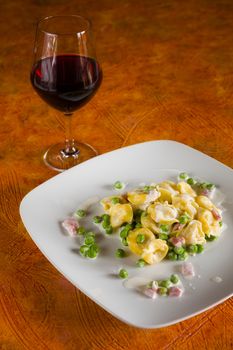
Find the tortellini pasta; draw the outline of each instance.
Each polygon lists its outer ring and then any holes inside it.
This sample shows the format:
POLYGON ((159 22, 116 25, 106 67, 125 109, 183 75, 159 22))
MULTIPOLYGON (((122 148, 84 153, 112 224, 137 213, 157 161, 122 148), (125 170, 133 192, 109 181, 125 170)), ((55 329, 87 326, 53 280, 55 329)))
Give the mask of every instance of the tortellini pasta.
POLYGON ((166 203, 161 203, 157 202, 149 206, 148 211, 148 212, 151 217, 156 223, 165 224, 171 224, 178 221, 177 219, 178 213, 177 209, 173 206, 165 202, 166 203))
POLYGON ((184 182, 179 182, 177 185, 177 187, 180 193, 183 194, 187 194, 193 197, 196 197, 196 193, 188 183, 184 182))
POLYGON ((196 201, 199 206, 204 208, 207 209, 212 210, 214 207, 214 205, 208 197, 201 195, 196 197, 196 201))
POLYGON ((189 245, 196 244, 203 244, 206 242, 205 238, 205 234, 203 231, 201 222, 197 220, 191 220, 188 225, 181 231, 180 236, 184 238, 185 239, 185 243, 189 245))
POLYGON ((154 233, 160 233, 160 229, 158 224, 156 223, 155 222, 150 215, 146 214, 147 215, 142 215, 141 218, 141 224, 144 228, 148 228, 149 229, 154 233))
POLYGON ((137 191, 132 191, 134 192, 130 192, 127 194, 127 198, 129 202, 133 205, 138 207, 139 206, 143 205, 145 202, 147 197, 147 193, 140 191, 141 192, 137 191))
POLYGON ((179 194, 181 195, 174 196, 172 200, 172 203, 174 207, 178 209, 182 212, 186 212, 188 214, 191 219, 193 219, 197 212, 198 205, 194 200, 194 198, 187 194, 179 194))
POLYGON ((155 240, 155 236, 154 235, 149 229, 145 228, 139 228, 137 229, 131 230, 128 235, 128 239, 127 239, 129 247, 130 250, 135 254, 141 256, 145 248, 149 245, 151 241, 155 240), (143 243, 137 243, 137 236, 139 235, 144 235, 145 239, 143 243))
POLYGON ((209 234, 207 234, 208 237, 213 236, 217 237, 220 236, 221 232, 221 227, 220 229, 219 223, 218 221, 214 221, 213 225, 211 225, 209 234))
POLYGON ((131 223, 133 218, 133 210, 130 204, 119 204, 119 203, 110 207, 109 211, 110 219, 111 226, 114 228, 120 227, 123 223, 131 223))
POLYGON ((168 202, 170 205, 172 202, 172 193, 167 189, 163 188, 159 188, 160 194, 159 201, 162 202, 168 202))
POLYGON ((163 192, 165 196, 165 194, 166 192, 166 196, 170 199, 167 200, 170 201, 172 197, 173 196, 179 194, 179 191, 177 190, 177 186, 174 182, 170 181, 165 181, 159 184, 158 185, 158 190, 163 192), (168 194, 168 193, 170 193, 170 197, 168 194), (165 190, 167 191, 162 191, 165 190))
POLYGON ((219 236, 221 232, 221 229, 219 225, 219 221, 215 219, 211 211, 210 210, 199 207, 198 209, 197 218, 202 224, 202 227, 205 234, 209 237, 210 235, 215 236, 219 236))
POLYGON ((199 191, 197 186, 190 185, 191 181, 181 181, 177 183, 170 181, 164 181, 157 184, 153 183, 150 185, 135 189, 123 195, 107 197, 100 201, 107 216, 107 220, 103 223, 103 227, 110 224, 111 228, 107 231, 111 233, 121 227, 120 235, 123 244, 128 246, 131 252, 139 256, 148 264, 155 264, 159 262, 168 255, 169 245, 180 244, 185 247, 191 245, 202 245, 206 243, 206 240, 213 240, 213 236, 219 236, 221 232, 222 221, 221 210, 217 208, 207 195, 203 195, 200 184, 199 191))
POLYGON ((127 198, 134 208, 137 208, 146 209, 146 208, 149 204, 153 202, 158 198, 160 197, 160 192, 155 189, 153 189, 147 192, 145 191, 136 191, 130 192, 127 194, 127 198))
POLYGON ((129 232, 128 238, 128 242, 129 248, 134 254, 139 255, 143 260, 149 264, 154 264, 160 262, 166 255, 168 251, 168 246, 165 241, 164 241, 160 239, 156 239, 154 235, 149 229, 145 228, 138 228, 140 229, 135 229, 129 232), (143 243, 137 243, 137 239, 138 235, 142 235, 146 238, 145 239, 143 243))
POLYGON ((168 247, 168 246, 164 240, 159 239, 155 239, 151 241, 150 242, 146 248, 143 251, 141 258, 149 264, 154 264, 158 263, 163 259, 166 257, 169 248, 168 247))
POLYGON ((109 196, 111 197, 106 197, 101 200, 100 203, 102 206, 105 212, 108 213, 110 209, 114 204, 112 201, 114 198, 118 198, 120 203, 126 203, 126 201, 124 197, 122 196, 109 196))

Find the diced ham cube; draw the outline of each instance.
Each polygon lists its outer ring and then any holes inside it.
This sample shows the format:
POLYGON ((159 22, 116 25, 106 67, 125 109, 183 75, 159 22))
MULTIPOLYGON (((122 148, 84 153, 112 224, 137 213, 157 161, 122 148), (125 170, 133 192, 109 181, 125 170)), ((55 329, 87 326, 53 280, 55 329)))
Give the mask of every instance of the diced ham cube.
POLYGON ((181 268, 181 272, 184 277, 190 279, 194 277, 195 275, 194 267, 193 267, 192 263, 191 263, 185 262, 187 263, 183 263, 181 268))
POLYGON ((222 219, 220 213, 216 210, 218 209, 212 209, 212 212, 211 210, 213 217, 217 220, 221 220, 222 219))
POLYGON ((183 289, 179 288, 180 287, 172 286, 174 287, 170 287, 169 290, 169 296, 174 297, 181 297, 183 293, 183 289))
POLYGON ((169 241, 174 245, 172 246, 178 247, 182 247, 183 244, 185 244, 185 239, 182 237, 172 237, 169 241))
POLYGON ((157 296, 157 292, 151 288, 147 288, 146 290, 145 288, 144 294, 148 297, 152 299, 155 299, 157 296))
POLYGON ((66 218, 62 223, 63 228, 65 229, 70 236, 76 236, 77 234, 77 229, 79 226, 77 219, 76 219, 73 217, 68 217, 70 218, 66 218))

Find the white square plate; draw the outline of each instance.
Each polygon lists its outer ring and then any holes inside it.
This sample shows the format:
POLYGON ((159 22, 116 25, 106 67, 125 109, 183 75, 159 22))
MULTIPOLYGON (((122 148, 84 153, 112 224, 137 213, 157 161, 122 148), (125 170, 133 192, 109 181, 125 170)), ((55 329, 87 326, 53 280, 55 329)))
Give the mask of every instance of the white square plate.
MULTIPOLYGON (((195 315, 223 301, 233 294, 233 276, 232 272, 233 262, 233 236, 232 232, 233 224, 233 171, 224 165, 200 152, 180 143, 172 141, 152 141, 127 147, 96 157, 52 178, 29 193, 23 200, 20 207, 20 213, 24 224, 32 239, 47 258, 63 275, 85 294, 110 313, 126 323, 143 328, 156 328, 170 325, 195 315), (96 260, 83 259, 78 253, 79 239, 65 236, 61 228, 61 220, 70 215, 88 199, 94 196, 102 198, 113 193, 112 184, 118 180, 134 185, 144 182, 148 183, 174 178, 181 170, 217 185, 226 196, 224 218, 227 228, 216 242, 208 243, 205 252, 189 259, 193 263, 197 276, 191 281, 182 280, 185 290, 184 295, 180 298, 159 297, 154 300, 148 298, 134 289, 125 288, 123 281, 116 277, 118 269, 122 266, 128 270, 130 278, 140 276, 148 280, 166 278, 177 271, 181 262, 163 261, 157 265, 140 268, 135 267, 135 259, 131 256, 125 259, 115 259, 114 254, 115 249, 121 247, 118 237, 100 234, 98 240, 102 251, 96 260), (220 276, 223 282, 217 283, 212 280, 216 276, 220 276)), ((90 219, 88 225, 93 229, 90 219)), ((90 218, 95 214, 90 211, 90 218)))

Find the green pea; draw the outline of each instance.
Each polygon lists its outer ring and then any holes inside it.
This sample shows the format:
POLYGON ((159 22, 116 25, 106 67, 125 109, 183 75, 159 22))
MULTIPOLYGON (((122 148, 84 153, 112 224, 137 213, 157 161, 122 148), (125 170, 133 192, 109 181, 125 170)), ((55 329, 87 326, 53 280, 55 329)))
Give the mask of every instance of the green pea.
POLYGON ((87 254, 89 258, 96 258, 100 250, 98 246, 95 244, 94 244, 90 246, 87 254))
POLYGON ((125 251, 122 249, 118 248, 115 253, 115 256, 118 258, 124 258, 126 255, 125 251))
POLYGON ((187 181, 188 184, 192 186, 196 184, 198 182, 196 180, 192 178, 188 178, 187 181))
POLYGON ((219 221, 219 226, 222 227, 223 226, 223 222, 221 221, 219 221))
POLYGON ((168 292, 168 289, 165 287, 159 287, 157 291, 159 295, 164 296, 166 296, 168 292))
POLYGON ((160 226, 160 230, 163 232, 168 232, 169 228, 169 226, 164 224, 161 224, 160 226))
POLYGON ((177 274, 172 274, 170 278, 170 280, 173 284, 177 284, 179 282, 179 278, 177 274))
POLYGON ((211 235, 209 236, 205 235, 205 237, 206 241, 210 242, 215 240, 218 238, 215 236, 211 235))
POLYGON ((79 235, 83 235, 87 232, 86 231, 84 227, 81 227, 77 228, 77 232, 79 235))
POLYGON ((163 240, 167 240, 168 239, 168 235, 164 233, 160 233, 159 235, 159 239, 163 240))
POLYGON ((93 218, 93 222, 97 224, 101 223, 103 219, 102 218, 101 216, 94 216, 93 218))
POLYGON ((183 172, 179 174, 179 178, 183 180, 187 179, 188 178, 188 174, 185 172, 183 172))
POLYGON ((189 220, 190 219, 188 215, 186 214, 184 214, 180 216, 179 219, 179 223, 182 224, 186 224, 189 220))
POLYGON ((88 246, 89 246, 95 243, 95 237, 93 235, 87 234, 85 237, 84 244, 88 246))
POLYGON ((102 219, 104 223, 110 224, 110 216, 107 214, 103 214, 102 219))
POLYGON ((176 252, 171 251, 169 253, 168 251, 167 258, 172 261, 173 261, 177 260, 177 254, 174 253, 176 252))
POLYGON ((125 279, 128 277, 128 273, 126 269, 120 269, 119 274, 118 274, 120 278, 125 279))
POLYGON ((111 200, 112 204, 116 204, 120 203, 120 199, 117 197, 113 197, 111 200))
POLYGON ((197 250, 198 248, 197 253, 202 253, 204 250, 204 246, 200 244, 197 244, 197 250))
POLYGON ((184 261, 185 260, 188 258, 188 253, 186 251, 182 254, 178 255, 178 260, 184 261))
POLYGON ((114 184, 114 189, 119 190, 123 188, 124 186, 124 184, 120 181, 116 181, 114 184))
POLYGON ((132 225, 131 224, 127 224, 123 229, 122 231, 121 229, 120 236, 122 238, 126 238, 128 234, 128 232, 132 229, 132 225))
POLYGON ((113 229, 111 225, 107 226, 105 230, 106 234, 112 234, 113 233, 113 229))
POLYGON ((84 256, 85 257, 87 257, 88 252, 89 248, 90 247, 86 245, 82 245, 79 250, 80 254, 84 256))
POLYGON ((150 191, 151 187, 147 185, 143 187, 143 191, 148 192, 150 191))
POLYGON ((80 209, 76 211, 76 214, 81 218, 85 217, 86 215, 86 211, 82 209, 80 209))
POLYGON ((174 252, 179 255, 183 254, 185 251, 186 250, 182 247, 174 247, 174 252))
POLYGON ((136 240, 137 243, 140 244, 144 243, 145 239, 145 235, 143 234, 138 234, 136 240))
POLYGON ((121 241, 124 246, 128 246, 127 237, 126 238, 122 238, 122 240, 121 241))
POLYGON ((126 229, 122 229, 124 230, 121 230, 120 235, 121 238, 126 238, 128 234, 128 231, 126 229))
POLYGON ((159 282, 159 286, 162 287, 168 288, 171 284, 171 282, 168 278, 167 280, 163 280, 159 282))
POLYGON ((136 264, 136 266, 141 268, 145 266, 146 265, 148 264, 144 261, 146 260, 140 259, 139 259, 136 264))
POLYGON ((187 248, 188 253, 192 255, 192 254, 196 254, 198 252, 198 248, 197 245, 188 245, 187 248))
POLYGON ((208 183, 207 183, 203 182, 205 183, 200 183, 199 186, 200 188, 205 189, 207 188, 208 183))
POLYGON ((105 230, 109 227, 110 223, 103 221, 102 224, 102 226, 105 230))
POLYGON ((206 186, 207 189, 211 191, 215 188, 215 185, 210 183, 209 182, 206 186))

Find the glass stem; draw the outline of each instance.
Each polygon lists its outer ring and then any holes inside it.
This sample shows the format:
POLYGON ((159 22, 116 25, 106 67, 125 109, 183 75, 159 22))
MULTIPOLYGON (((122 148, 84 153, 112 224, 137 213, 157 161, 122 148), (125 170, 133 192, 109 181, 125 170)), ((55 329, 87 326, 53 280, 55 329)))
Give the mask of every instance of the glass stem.
POLYGON ((74 139, 71 135, 71 128, 73 113, 65 113, 65 124, 66 122, 65 131, 65 148, 62 152, 65 157, 69 157, 76 156, 79 152, 77 148, 76 149, 74 139))

